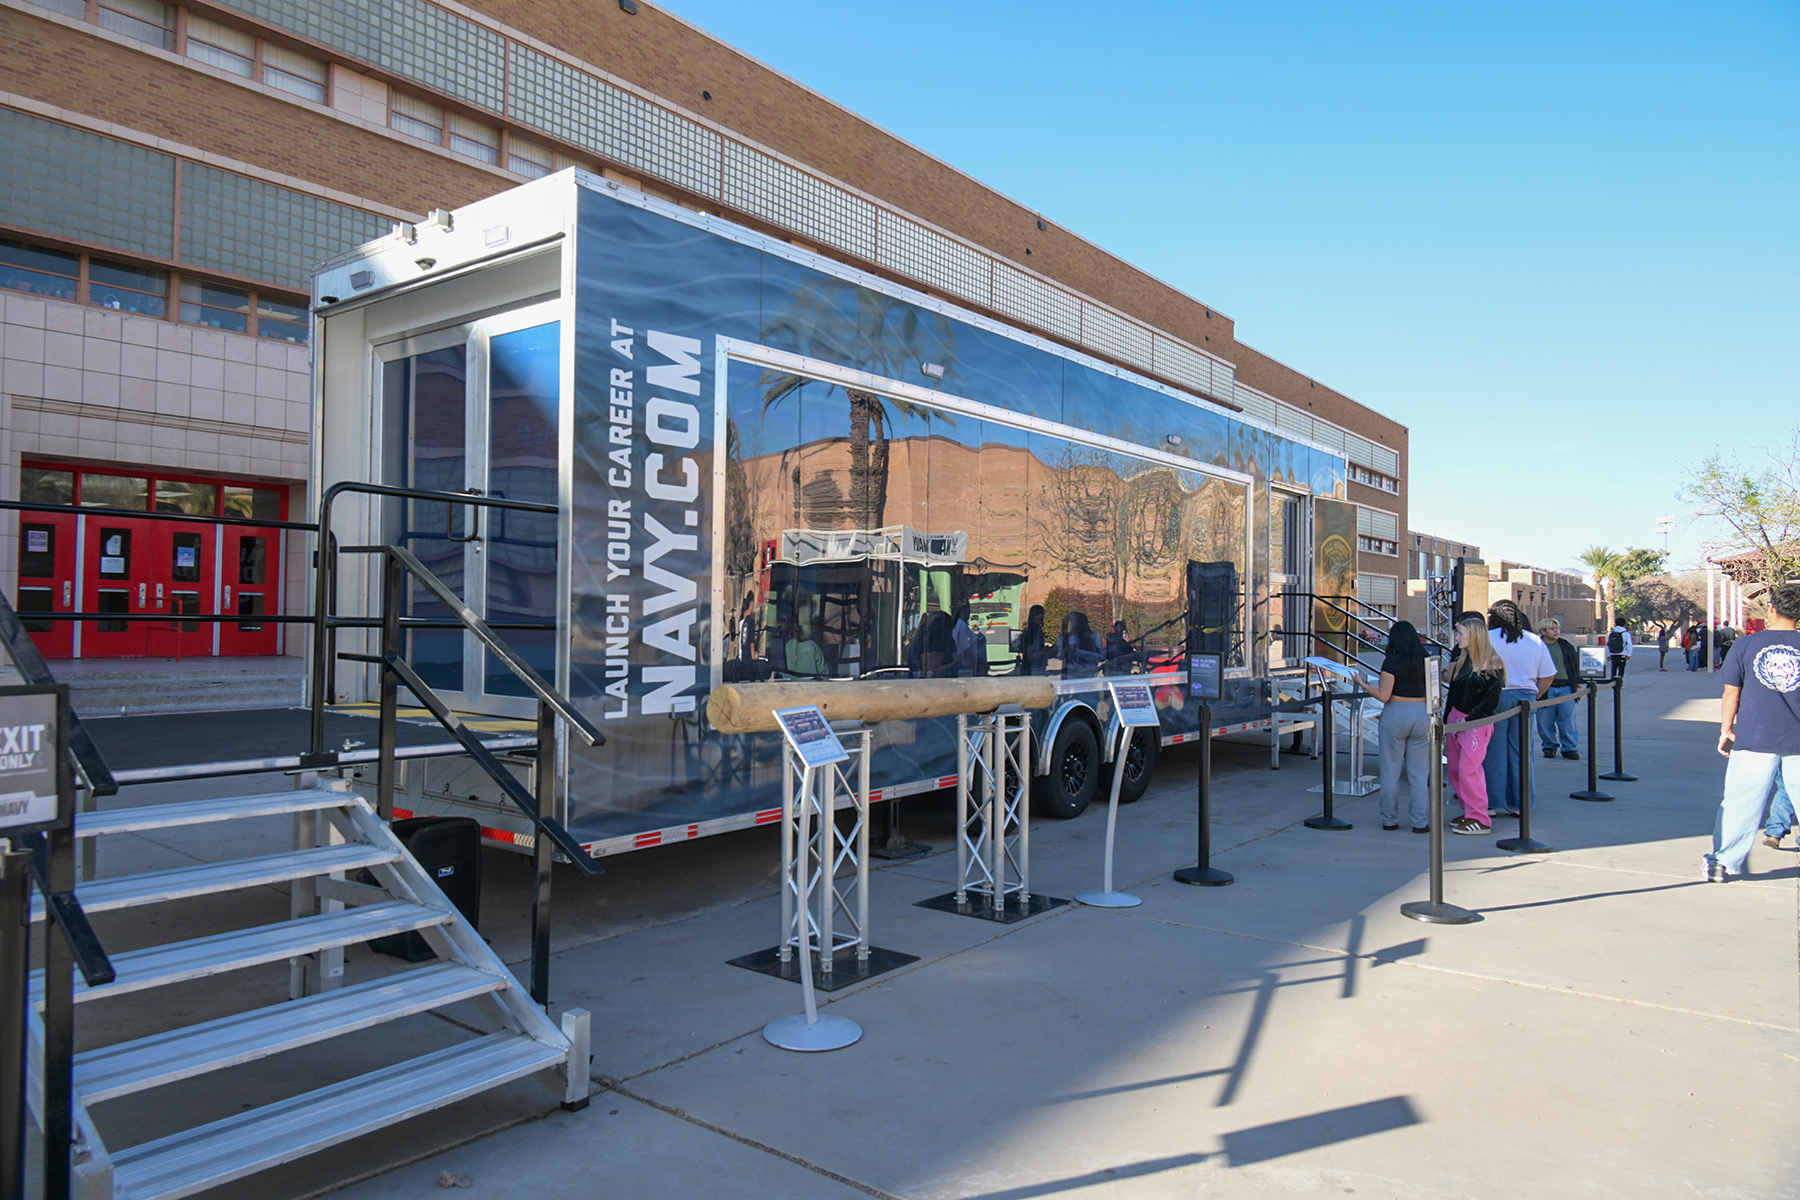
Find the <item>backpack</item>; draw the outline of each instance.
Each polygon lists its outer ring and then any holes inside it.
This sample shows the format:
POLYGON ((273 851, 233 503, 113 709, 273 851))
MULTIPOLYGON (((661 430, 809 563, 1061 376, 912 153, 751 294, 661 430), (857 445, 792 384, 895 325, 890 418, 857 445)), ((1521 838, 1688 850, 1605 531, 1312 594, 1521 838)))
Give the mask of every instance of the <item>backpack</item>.
POLYGON ((1624 636, 1622 632, 1616 629, 1608 635, 1607 647, 1610 654, 1619 655, 1624 653, 1624 636))

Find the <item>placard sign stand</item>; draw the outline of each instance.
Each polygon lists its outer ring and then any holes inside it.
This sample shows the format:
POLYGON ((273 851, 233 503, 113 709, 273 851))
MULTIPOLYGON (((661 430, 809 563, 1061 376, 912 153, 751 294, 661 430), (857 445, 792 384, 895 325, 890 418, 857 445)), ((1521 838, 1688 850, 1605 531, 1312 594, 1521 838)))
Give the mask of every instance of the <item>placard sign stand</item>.
POLYGON ((783 891, 783 937, 777 953, 781 964, 797 963, 805 1014, 778 1018, 764 1027, 763 1038, 779 1048, 806 1052, 834 1050, 851 1045, 863 1036, 861 1026, 846 1017, 818 1013, 812 964, 816 956, 820 974, 830 976, 835 951, 854 945, 859 963, 868 960, 867 917, 868 811, 870 731, 863 729, 854 734, 858 742, 856 783, 852 784, 843 771, 853 757, 814 704, 774 712, 784 736, 783 891), (851 834, 839 834, 834 814, 836 794, 840 785, 855 796, 857 818, 851 834), (854 907, 838 886, 835 869, 843 858, 853 855, 855 860, 854 907), (834 919, 842 907, 855 933, 835 932, 834 919))
POLYGON ((1160 726, 1153 694, 1148 684, 1108 681, 1114 717, 1118 723, 1118 734, 1113 756, 1114 770, 1108 810, 1102 890, 1077 894, 1074 899, 1081 904, 1094 907, 1113 908, 1135 907, 1143 902, 1138 896, 1113 890, 1113 866, 1117 811, 1124 774, 1126 749, 1136 728, 1160 726))

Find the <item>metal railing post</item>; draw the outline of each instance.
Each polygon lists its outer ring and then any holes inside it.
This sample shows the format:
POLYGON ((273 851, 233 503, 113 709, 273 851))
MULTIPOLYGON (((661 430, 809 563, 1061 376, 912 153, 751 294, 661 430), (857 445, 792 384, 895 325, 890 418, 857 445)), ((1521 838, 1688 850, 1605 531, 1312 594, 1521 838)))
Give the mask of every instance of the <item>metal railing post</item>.
POLYGON ((1622 703, 1623 677, 1616 677, 1608 682, 1614 693, 1613 715, 1614 719, 1613 742, 1614 770, 1599 777, 1612 781, 1637 781, 1639 777, 1624 771, 1622 757, 1622 703))
POLYGON ((1590 681, 1586 689, 1587 733, 1586 767, 1588 779, 1586 789, 1570 793, 1571 798, 1589 801, 1610 801, 1614 799, 1612 795, 1598 790, 1598 767, 1596 757, 1596 701, 1598 686, 1590 681))
MULTIPOLYGON (((551 839, 540 828, 535 833, 533 846, 534 882, 531 927, 532 941, 531 996, 540 1006, 548 1007, 552 879, 553 860, 551 839)), ((557 781, 556 758, 557 717, 550 705, 540 700, 537 717, 537 759, 535 775, 535 795, 539 820, 554 819, 557 781)))
POLYGON ((1440 715, 1432 714, 1428 719, 1429 770, 1428 781, 1430 844, 1430 898, 1428 902, 1409 902, 1401 906, 1402 914, 1412 919, 1431 924, 1466 924, 1475 921, 1477 914, 1469 910, 1446 904, 1444 900, 1443 783, 1443 756, 1445 740, 1445 723, 1440 715))
MULTIPOLYGON (((1342 831, 1354 828, 1351 823, 1334 816, 1335 786, 1335 762, 1336 756, 1333 707, 1334 697, 1327 682, 1322 681, 1321 720, 1321 738, 1323 765, 1323 810, 1321 815, 1307 818, 1303 823, 1308 828, 1333 831, 1342 831)), ((1361 734, 1353 730, 1353 737, 1361 734)))
MULTIPOLYGON (((44 939, 45 969, 43 999, 43 1117, 42 1164, 45 1200, 70 1200, 73 1134, 72 1107, 73 1102, 72 1063, 74 1051, 73 952, 66 938, 49 929, 44 939)), ((51 893, 72 891, 75 883, 74 837, 71 830, 52 830, 44 835, 43 892, 47 912, 51 903, 51 893)))
POLYGON ((378 766, 377 805, 378 814, 383 821, 392 821, 396 778, 397 712, 398 674, 388 663, 401 654, 400 619, 404 574, 400 563, 388 554, 382 558, 383 573, 381 626, 380 708, 378 734, 379 755, 378 766))
POLYGON ((0 854, 0 1194, 22 1197, 25 1193, 26 1141, 27 1025, 29 946, 30 853, 11 850, 0 854))
MULTIPOLYGON (((1498 848, 1518 853, 1550 853, 1554 847, 1532 839, 1530 826, 1533 773, 1530 739, 1531 733, 1533 701, 1528 697, 1521 700, 1519 706, 1517 746, 1520 762, 1519 795, 1520 830, 1518 838, 1498 839, 1495 844, 1498 848)), ((1505 748, 1490 746, 1489 752, 1503 751, 1505 748)), ((1489 797, 1490 813, 1494 797, 1489 797)))
POLYGON ((1210 867, 1210 826, 1212 717, 1210 703, 1201 701, 1199 717, 1200 739, 1200 756, 1198 786, 1198 857, 1196 866, 1177 869, 1172 875, 1177 881, 1198 886, 1225 886, 1235 881, 1230 873, 1210 867))

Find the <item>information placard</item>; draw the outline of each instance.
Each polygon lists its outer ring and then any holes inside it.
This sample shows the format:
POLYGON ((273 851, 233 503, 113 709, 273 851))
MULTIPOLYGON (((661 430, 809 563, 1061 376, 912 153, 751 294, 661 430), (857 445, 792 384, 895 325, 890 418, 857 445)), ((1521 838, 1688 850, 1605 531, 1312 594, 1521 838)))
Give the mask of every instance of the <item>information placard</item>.
POLYGON ((1108 686, 1114 710, 1123 726, 1130 727, 1153 727, 1160 724, 1152 691, 1148 685, 1140 683, 1109 682, 1108 686))
POLYGON ((1429 714, 1435 717, 1442 713, 1441 660, 1436 654, 1427 655, 1425 662, 1426 672, 1426 694, 1429 714))
POLYGON ((12 837, 68 825, 71 817, 69 798, 60 784, 58 754, 60 744, 58 724, 59 702, 64 691, 61 686, 0 687, 0 833, 12 837))
POLYGON ((1222 698, 1222 654, 1190 654, 1188 671, 1191 696, 1204 700, 1217 700, 1222 698))
POLYGON ((849 755, 815 704, 773 711, 775 716, 788 742, 807 767, 816 767, 847 760, 849 755))
POLYGON ((1607 652, 1604 646, 1584 646, 1578 648, 1580 664, 1580 674, 1582 678, 1591 679, 1605 678, 1607 668, 1607 652))

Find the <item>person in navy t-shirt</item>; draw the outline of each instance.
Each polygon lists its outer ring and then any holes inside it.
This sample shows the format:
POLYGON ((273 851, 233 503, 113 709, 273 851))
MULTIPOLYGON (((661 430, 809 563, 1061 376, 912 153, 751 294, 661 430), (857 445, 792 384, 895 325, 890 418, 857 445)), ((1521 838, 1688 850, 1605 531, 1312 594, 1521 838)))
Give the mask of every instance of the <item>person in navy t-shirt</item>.
POLYGON ((1785 584, 1772 589, 1773 614, 1765 631, 1736 640, 1724 663, 1719 752, 1728 757, 1723 797, 1715 828, 1712 851, 1703 860, 1707 880, 1720 883, 1743 870, 1778 771, 1791 795, 1800 795, 1800 631, 1800 584, 1785 584))

